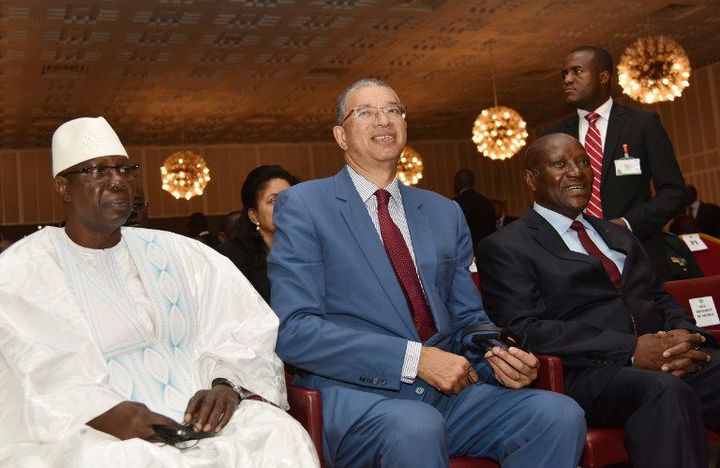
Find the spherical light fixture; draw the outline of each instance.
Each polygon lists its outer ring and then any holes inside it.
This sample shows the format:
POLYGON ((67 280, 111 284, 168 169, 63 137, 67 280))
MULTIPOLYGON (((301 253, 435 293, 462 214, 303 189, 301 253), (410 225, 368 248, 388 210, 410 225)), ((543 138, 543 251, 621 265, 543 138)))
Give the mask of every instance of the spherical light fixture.
POLYGON ((417 151, 406 145, 401 154, 397 164, 397 176, 400 182, 408 186, 416 185, 422 177, 423 167, 423 162, 421 157, 417 151))
POLYGON ((673 101, 676 97, 680 97, 684 89, 689 86, 689 79, 691 72, 689 60, 683 48, 674 40, 665 36, 653 36, 639 39, 625 50, 617 67, 619 83, 625 93, 633 99, 646 104, 651 104, 656 102, 673 101))
POLYGON ((477 145, 477 150, 486 157, 495 160, 504 160, 512 157, 525 145, 528 134, 526 130, 526 123, 518 112, 511 108, 497 105, 484 110, 479 114, 474 123, 472 141, 477 145))
POLYGON ((209 175, 209 170, 203 158, 189 151, 179 151, 170 155, 164 162, 161 168, 162 182, 162 189, 173 195, 176 199, 183 198, 189 200, 194 196, 201 196, 207 184, 211 179, 209 175))

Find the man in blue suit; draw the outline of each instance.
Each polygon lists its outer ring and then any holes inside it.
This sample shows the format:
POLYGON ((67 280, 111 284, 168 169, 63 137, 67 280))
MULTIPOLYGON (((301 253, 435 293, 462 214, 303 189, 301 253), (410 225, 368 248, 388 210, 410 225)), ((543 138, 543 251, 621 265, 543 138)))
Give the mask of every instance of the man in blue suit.
POLYGON ((538 361, 533 355, 512 347, 508 351, 495 347, 484 356, 464 356, 461 350, 461 330, 471 324, 490 324, 468 270, 473 256, 468 226, 458 205, 436 193, 400 185, 395 177, 397 160, 406 142, 405 108, 392 88, 380 80, 366 79, 352 84, 337 99, 334 137, 345 154, 346 166, 334 177, 302 183, 282 193, 275 203, 274 218, 276 230, 267 266, 272 286, 272 306, 281 319, 277 351, 283 360, 297 368, 296 384, 319 389, 322 394, 325 461, 328 466, 447 466, 450 455, 494 458, 507 467, 575 467, 585 440, 584 415, 575 403, 563 395, 537 390, 521 390, 537 376, 538 361))

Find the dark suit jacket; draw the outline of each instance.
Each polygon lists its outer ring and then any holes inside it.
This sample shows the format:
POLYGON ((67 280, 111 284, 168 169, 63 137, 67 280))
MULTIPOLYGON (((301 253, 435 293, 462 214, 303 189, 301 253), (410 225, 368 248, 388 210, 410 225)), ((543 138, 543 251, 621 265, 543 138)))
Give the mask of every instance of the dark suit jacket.
POLYGON ((239 242, 234 240, 231 240, 223 244, 219 244, 217 248, 218 252, 228 257, 250 282, 266 302, 270 303, 270 284, 267 273, 267 264, 265 259, 254 259, 247 248, 239 242))
MULTIPOLYGON (((663 243, 660 233, 662 226, 684 210, 686 198, 685 185, 671 142, 656 112, 632 108, 613 103, 604 144, 601 190, 604 218, 609 219, 624 217, 630 224, 633 232, 642 242, 662 278, 667 277, 663 258, 663 243), (627 144, 630 156, 640 159, 642 174, 621 176, 615 174, 614 160, 623 157, 622 144, 627 144), (651 195, 651 180, 656 194, 651 195)), ((579 117, 576 113, 550 128, 545 133, 566 133, 578 139, 579 117)))
POLYGON ((483 239, 496 230, 495 219, 495 212, 493 202, 472 188, 464 191, 453 199, 460 205, 470 230, 471 235, 474 248, 483 239))
POLYGON ((644 251, 635 237, 625 229, 607 221, 587 217, 611 249, 626 253, 626 258, 622 276, 622 295, 615 290, 598 258, 569 250, 560 236, 548 222, 531 208, 520 219, 485 239, 480 246, 480 255, 477 263, 483 287, 483 299, 486 310, 495 323, 527 336, 532 352, 557 355, 564 360, 567 393, 586 408, 621 365, 625 367, 633 354, 636 340, 629 311, 635 319, 639 335, 678 328, 700 332, 689 315, 665 292, 644 251))
POLYGON ((505 216, 503 219, 502 227, 506 226, 512 222, 518 219, 517 217, 509 215, 505 215, 505 216))
POLYGON ((720 237, 720 207, 714 204, 701 202, 698 211, 696 219, 695 219, 700 232, 716 237, 720 237))

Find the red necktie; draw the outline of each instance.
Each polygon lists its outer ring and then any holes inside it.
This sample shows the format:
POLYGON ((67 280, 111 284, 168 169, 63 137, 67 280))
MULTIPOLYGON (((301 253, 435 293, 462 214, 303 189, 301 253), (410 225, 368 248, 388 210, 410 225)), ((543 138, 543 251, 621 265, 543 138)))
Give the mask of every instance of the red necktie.
POLYGON ((585 227, 578 221, 576 220, 572 222, 570 227, 577 232, 580 242, 587 253, 596 257, 600 260, 611 282, 612 282, 616 289, 620 290, 621 286, 621 275, 619 270, 615 263, 606 256, 602 252, 590 238, 586 231, 585 227))
POLYGON ((594 176, 592 188, 591 198, 586 208, 586 213, 599 218, 603 218, 603 212, 600 191, 602 172, 603 148, 601 136, 596 126, 596 121, 601 117, 596 112, 585 115, 585 119, 590 123, 585 137, 584 148, 591 161, 591 166, 594 176))
POLYGON ((415 325, 422 342, 425 342, 437 332, 432 315, 427 304, 410 252, 400 230, 390 216, 388 205, 390 197, 390 193, 382 188, 375 192, 378 202, 378 217, 381 235, 386 251, 407 301, 415 325))

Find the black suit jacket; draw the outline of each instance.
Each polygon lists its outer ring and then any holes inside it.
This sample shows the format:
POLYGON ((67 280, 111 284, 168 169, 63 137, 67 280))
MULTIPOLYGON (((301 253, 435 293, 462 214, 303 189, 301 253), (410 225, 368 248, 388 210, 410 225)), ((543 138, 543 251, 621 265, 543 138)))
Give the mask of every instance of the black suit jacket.
MULTIPOLYGON (((685 183, 675 156, 671 142, 656 112, 622 106, 614 102, 611 109, 604 145, 601 187, 601 196, 605 220, 623 217, 629 222, 633 232, 642 242, 652 261, 656 271, 664 281, 670 276, 664 258, 663 240, 660 233, 662 226, 683 211, 686 202, 685 183), (627 144, 630 156, 640 159, 642 174, 619 176, 615 173, 614 161, 623 157, 622 144, 627 144), (651 194, 651 180, 656 194, 651 194)), ((545 131, 547 133, 566 133, 578 139, 579 117, 576 113, 545 131)))
POLYGON ((639 335, 678 328, 700 332, 689 315, 664 290, 639 242, 629 231, 607 221, 587 217, 611 249, 626 253, 626 258, 621 280, 622 294, 615 289, 597 257, 570 251, 554 227, 530 208, 521 218, 481 242, 477 264, 483 288, 483 300, 487 313, 495 323, 527 336, 532 352, 557 355, 564 361, 567 392, 586 408, 620 366, 626 366, 634 352, 636 339, 628 310, 632 311, 639 335))
POLYGON ((471 188, 464 191, 454 199, 460 205, 470 230, 474 249, 480 241, 496 230, 495 219, 495 211, 492 201, 471 188))
POLYGON ((253 258, 249 249, 241 243, 235 240, 231 240, 218 246, 218 252, 228 257, 250 282, 253 286, 266 302, 270 303, 270 284, 267 273, 267 264, 265 258, 253 258))
POLYGON ((720 206, 714 204, 701 202, 695 219, 700 232, 708 234, 715 237, 720 237, 720 206))

